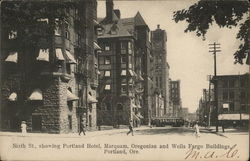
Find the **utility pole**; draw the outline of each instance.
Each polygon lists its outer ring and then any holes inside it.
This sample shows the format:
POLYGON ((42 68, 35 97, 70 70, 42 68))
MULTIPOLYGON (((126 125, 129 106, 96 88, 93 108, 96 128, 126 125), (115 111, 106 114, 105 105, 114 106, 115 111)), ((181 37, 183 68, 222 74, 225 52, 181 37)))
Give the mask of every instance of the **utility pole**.
POLYGON ((215 119, 216 123, 216 132, 218 132, 218 104, 217 89, 217 71, 216 58, 216 54, 217 52, 221 52, 222 51, 218 49, 220 49, 220 45, 221 44, 217 43, 214 42, 213 44, 209 44, 209 52, 212 52, 214 56, 214 95, 215 107, 216 113, 215 111, 216 118, 215 116, 216 120, 215 119))

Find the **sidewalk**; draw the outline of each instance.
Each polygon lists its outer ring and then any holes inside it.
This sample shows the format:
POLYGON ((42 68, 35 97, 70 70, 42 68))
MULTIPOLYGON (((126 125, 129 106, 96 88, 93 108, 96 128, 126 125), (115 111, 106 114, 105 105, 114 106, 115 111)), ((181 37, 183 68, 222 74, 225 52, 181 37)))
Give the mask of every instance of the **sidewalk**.
POLYGON ((212 126, 208 128, 202 127, 199 129, 210 131, 208 132, 214 133, 218 135, 220 135, 226 137, 232 134, 234 135, 241 134, 249 135, 249 131, 248 129, 236 128, 224 128, 224 132, 222 131, 222 127, 219 126, 218 128, 218 132, 216 132, 216 126, 212 126))
MULTIPOLYGON (((128 132, 130 130, 128 128, 124 128, 120 129, 111 129, 96 131, 87 131, 85 136, 84 137, 82 133, 80 137, 78 133, 59 134, 39 133, 29 133, 23 134, 19 132, 0 132, 0 136, 10 136, 27 137, 53 137, 68 138, 72 138, 87 137, 91 137, 105 135, 109 135, 128 132)), ((134 132, 135 131, 146 129, 148 129, 151 127, 145 126, 142 126, 134 128, 134 132)))

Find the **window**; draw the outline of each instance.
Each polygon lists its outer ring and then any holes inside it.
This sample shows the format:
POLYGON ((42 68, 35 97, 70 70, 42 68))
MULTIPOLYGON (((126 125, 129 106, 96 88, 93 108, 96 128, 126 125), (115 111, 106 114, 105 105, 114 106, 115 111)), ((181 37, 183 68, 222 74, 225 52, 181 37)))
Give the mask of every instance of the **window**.
POLYGON ((59 26, 59 19, 57 17, 55 20, 55 34, 56 36, 60 36, 61 34, 61 32, 59 26))
POLYGON ((111 35, 116 35, 117 34, 117 30, 115 29, 111 29, 111 35))
POLYGON ((108 70, 106 71, 104 71, 104 76, 106 77, 110 77, 111 76, 111 72, 108 70))
POLYGON ((98 27, 97 30, 97 34, 98 36, 103 35, 103 32, 102 28, 98 27))
POLYGON ((130 42, 128 42, 128 49, 132 49, 132 43, 130 42))
POLYGON ((65 33, 65 37, 66 39, 70 39, 70 35, 68 31, 66 29, 65 33))
POLYGON ((122 85, 121 83, 121 92, 124 93, 127 91, 127 85, 123 83, 122 85))
POLYGON ((111 49, 111 45, 109 43, 105 43, 104 46, 105 51, 110 51, 111 49))
POLYGON ((229 105, 229 109, 230 111, 234 111, 234 103, 232 101, 229 105))
POLYGON ((125 45, 128 43, 124 42, 121 42, 121 50, 126 50, 127 46, 125 45))
POLYGON ((17 31, 10 31, 8 35, 8 39, 12 40, 10 39, 16 39, 17 37, 17 31))
POLYGON ((99 64, 104 64, 104 57, 100 56, 98 57, 99 61, 99 64))
POLYGON ((110 57, 106 56, 104 60, 104 64, 110 64, 111 62, 110 57))
POLYGON ((126 63, 127 62, 127 58, 126 55, 121 55, 121 63, 126 63))
POLYGON ((72 129, 72 116, 70 115, 68 115, 69 128, 71 131, 72 129))
POLYGON ((232 100, 234 99, 234 91, 230 91, 229 94, 229 99, 232 100))
POLYGON ((67 74, 71 74, 71 64, 67 63, 66 66, 66 70, 67 74))
POLYGON ((228 93, 229 92, 225 91, 223 93, 223 100, 228 100, 228 93))

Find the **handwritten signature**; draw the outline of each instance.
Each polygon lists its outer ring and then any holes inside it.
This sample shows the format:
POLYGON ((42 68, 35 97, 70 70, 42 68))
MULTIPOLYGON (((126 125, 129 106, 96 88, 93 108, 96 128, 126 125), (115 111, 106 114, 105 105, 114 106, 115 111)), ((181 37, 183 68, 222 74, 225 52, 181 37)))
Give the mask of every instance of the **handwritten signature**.
POLYGON ((213 151, 209 151, 203 152, 203 153, 198 150, 194 150, 194 148, 192 148, 186 152, 185 160, 190 159, 199 159, 203 158, 204 159, 219 158, 217 159, 222 158, 239 158, 239 155, 237 155, 239 151, 236 147, 238 145, 236 144, 234 145, 224 153, 222 154, 217 153, 219 152, 213 151))

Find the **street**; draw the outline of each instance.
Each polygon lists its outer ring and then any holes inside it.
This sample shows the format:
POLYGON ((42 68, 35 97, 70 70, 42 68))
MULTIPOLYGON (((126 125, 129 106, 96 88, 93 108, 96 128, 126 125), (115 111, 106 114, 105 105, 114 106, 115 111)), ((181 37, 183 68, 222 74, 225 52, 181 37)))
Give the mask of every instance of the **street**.
POLYGON ((249 136, 247 132, 238 132, 228 128, 225 133, 216 133, 212 128, 209 130, 204 128, 200 128, 201 136, 197 138, 194 134, 194 129, 185 127, 141 127, 134 129, 134 136, 130 135, 127 136, 128 129, 117 129, 98 131, 91 131, 86 133, 86 136, 80 136, 77 134, 54 134, 28 133, 24 135, 20 133, 1 132, 0 143, 1 141, 1 153, 5 156, 11 159, 23 158, 26 159, 31 159, 38 156, 42 159, 48 159, 55 158, 59 159, 78 158, 90 160, 97 159, 111 159, 115 157, 118 159, 123 159, 125 155, 127 159, 140 159, 143 157, 160 160, 164 160, 167 156, 171 158, 183 159, 187 157, 193 157, 188 155, 189 149, 197 149, 201 154, 207 150, 213 150, 222 154, 227 152, 231 147, 235 148, 236 153, 232 156, 232 160, 235 157, 244 159, 248 153, 248 144, 246 141, 249 136), (30 153, 35 155, 25 155, 30 153))

